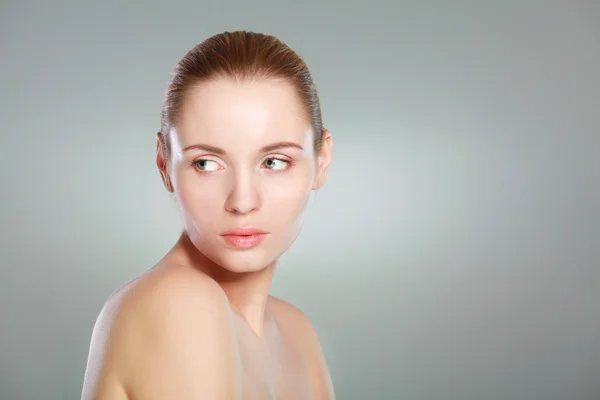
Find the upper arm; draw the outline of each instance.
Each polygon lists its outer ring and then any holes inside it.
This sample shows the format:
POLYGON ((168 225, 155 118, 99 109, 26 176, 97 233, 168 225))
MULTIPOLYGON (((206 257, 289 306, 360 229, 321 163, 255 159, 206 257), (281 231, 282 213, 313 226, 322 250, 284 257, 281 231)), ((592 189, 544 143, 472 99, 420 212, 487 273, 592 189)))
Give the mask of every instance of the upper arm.
POLYGON ((115 331, 118 326, 117 319, 118 307, 115 303, 116 299, 112 298, 107 301, 101 310, 96 320, 92 333, 82 391, 82 400, 94 400, 113 399, 115 400, 128 399, 127 395, 119 378, 118 367, 118 351, 115 350, 114 346, 118 339, 115 331))
POLYGON ((225 295, 213 281, 192 281, 169 277, 159 283, 151 284, 134 291, 109 312, 105 312, 100 325, 106 327, 94 333, 94 340, 100 373, 90 374, 95 384, 91 384, 88 399, 113 399, 107 394, 112 382, 117 382, 122 391, 133 399, 237 399, 241 390, 240 365, 231 317, 225 295))

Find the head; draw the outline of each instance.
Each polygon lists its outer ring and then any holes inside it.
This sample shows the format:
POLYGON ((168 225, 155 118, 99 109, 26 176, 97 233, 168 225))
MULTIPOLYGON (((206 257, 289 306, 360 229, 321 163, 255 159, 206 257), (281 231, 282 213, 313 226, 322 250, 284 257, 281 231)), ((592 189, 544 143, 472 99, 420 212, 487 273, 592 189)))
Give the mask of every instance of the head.
POLYGON ((300 232, 304 213, 311 191, 317 190, 324 184, 331 159, 332 136, 323 126, 317 91, 305 62, 296 53, 275 37, 256 33, 239 31, 218 34, 207 39, 189 51, 176 66, 167 87, 162 110, 161 129, 157 136, 157 165, 166 189, 174 194, 181 212, 184 229, 194 246, 206 257, 218 265, 232 272, 247 272, 260 270, 272 264, 294 241, 300 232), (267 234, 253 237, 260 240, 259 244, 247 247, 232 244, 223 233, 238 227, 252 227, 267 234))

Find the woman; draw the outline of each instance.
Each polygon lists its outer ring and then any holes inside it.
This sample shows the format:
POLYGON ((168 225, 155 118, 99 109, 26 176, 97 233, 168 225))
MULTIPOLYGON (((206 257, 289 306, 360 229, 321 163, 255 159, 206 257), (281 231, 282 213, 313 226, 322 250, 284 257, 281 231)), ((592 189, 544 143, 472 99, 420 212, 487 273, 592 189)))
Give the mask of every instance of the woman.
POLYGON ((182 217, 183 232, 173 248, 150 270, 126 284, 107 300, 94 327, 82 393, 82 399, 205 400, 250 399, 334 399, 330 376, 316 334, 307 317, 297 308, 268 294, 277 260, 297 237, 310 192, 323 186, 331 160, 332 142, 329 131, 323 129, 318 95, 307 66, 296 53, 273 36, 239 31, 213 35, 189 51, 177 65, 168 84, 163 105, 160 131, 157 136, 157 164, 164 186, 177 200, 182 217))

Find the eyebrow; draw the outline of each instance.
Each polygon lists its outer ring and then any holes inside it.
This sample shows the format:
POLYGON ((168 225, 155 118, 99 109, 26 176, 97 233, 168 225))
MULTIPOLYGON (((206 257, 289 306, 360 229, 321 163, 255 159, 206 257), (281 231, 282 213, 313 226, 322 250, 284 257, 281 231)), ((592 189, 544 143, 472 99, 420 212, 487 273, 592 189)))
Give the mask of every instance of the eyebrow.
MULTIPOLYGON (((278 142, 263 147, 260 151, 264 153, 273 151, 285 148, 295 148, 301 150, 305 150, 302 146, 296 143, 292 142, 278 142)), ((225 155, 226 151, 220 148, 211 145, 203 144, 195 144, 187 146, 183 150, 184 152, 190 150, 194 149, 198 150, 202 150, 216 154, 221 155, 225 155)))

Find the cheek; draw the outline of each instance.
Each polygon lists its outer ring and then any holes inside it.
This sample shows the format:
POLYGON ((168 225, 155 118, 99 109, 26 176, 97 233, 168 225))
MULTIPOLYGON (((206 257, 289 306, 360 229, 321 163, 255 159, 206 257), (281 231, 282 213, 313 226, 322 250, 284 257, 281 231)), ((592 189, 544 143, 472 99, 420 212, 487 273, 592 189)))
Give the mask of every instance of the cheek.
POLYGON ((272 217, 285 223, 300 217, 307 204, 311 192, 312 184, 312 180, 310 174, 305 171, 296 172, 266 179, 262 189, 263 203, 263 210, 272 217))
POLYGON ((175 185, 175 195, 182 214, 187 221, 192 221, 197 228, 210 229, 213 220, 212 216, 214 215, 217 208, 222 208, 225 200, 221 198, 225 190, 221 187, 224 182, 208 177, 200 177, 196 174, 186 171, 182 171, 177 174, 177 179, 175 185))

